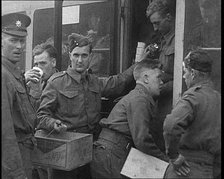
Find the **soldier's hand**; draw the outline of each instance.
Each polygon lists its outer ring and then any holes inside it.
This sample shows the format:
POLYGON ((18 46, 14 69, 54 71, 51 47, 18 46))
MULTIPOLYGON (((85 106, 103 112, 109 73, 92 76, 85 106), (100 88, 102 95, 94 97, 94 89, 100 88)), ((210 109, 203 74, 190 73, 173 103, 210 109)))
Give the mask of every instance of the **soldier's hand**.
POLYGON ((54 124, 54 130, 58 132, 63 132, 67 130, 67 126, 60 121, 61 120, 56 120, 54 124))
POLYGON ((184 176, 187 176, 189 174, 190 170, 190 166, 185 159, 185 157, 180 154, 179 155, 178 157, 174 159, 170 159, 170 162, 174 169, 177 175, 182 176, 180 175, 184 176))
POLYGON ((141 55, 139 61, 141 61, 147 57, 148 57, 148 56, 150 52, 145 50, 144 51, 141 55))
POLYGON ((159 47, 158 46, 157 44, 151 44, 147 46, 144 51, 143 55, 146 57, 152 58, 156 58, 156 56, 158 52, 159 47))
POLYGON ((27 82, 31 81, 35 83, 38 83, 40 81, 41 75, 39 71, 35 69, 31 69, 27 71, 26 70, 25 75, 24 73, 26 83, 29 83, 27 82))

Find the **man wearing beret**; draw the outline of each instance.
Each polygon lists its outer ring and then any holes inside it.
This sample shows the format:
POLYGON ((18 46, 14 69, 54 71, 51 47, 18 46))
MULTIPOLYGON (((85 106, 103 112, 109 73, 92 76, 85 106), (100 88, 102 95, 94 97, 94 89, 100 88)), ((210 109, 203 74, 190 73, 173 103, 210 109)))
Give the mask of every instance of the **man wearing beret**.
POLYGON ((24 59, 22 59, 22 53, 24 49, 27 33, 26 27, 27 28, 32 20, 26 15, 17 13, 10 13, 2 16, 2 78, 2 148, 2 178, 6 179, 13 178, 19 179, 32 178, 32 164, 30 158, 30 154, 35 145, 34 132, 34 122, 36 119, 36 113, 31 103, 28 95, 26 86, 26 82, 23 75, 17 65, 17 63, 24 59))
MULTIPOLYGON (((58 132, 65 131, 65 130, 83 133, 89 133, 93 134, 94 141, 97 138, 100 131, 99 123, 101 106, 101 96, 108 97, 119 95, 124 91, 126 86, 131 82, 135 82, 132 74, 134 65, 121 74, 108 77, 109 78, 100 79, 96 76, 90 73, 88 69, 90 62, 90 55, 92 50, 92 46, 88 38, 78 34, 72 34, 68 37, 69 45, 69 52, 71 63, 71 67, 69 67, 67 71, 60 72, 53 75, 48 81, 48 83, 42 94, 40 106, 38 110, 38 118, 40 121, 38 128, 50 131, 54 130, 58 132)), ((89 174, 89 165, 86 165, 70 172, 55 170, 53 173, 53 178, 84 178, 89 174)))
POLYGON ((220 93, 213 89, 213 85, 210 79, 210 76, 212 68, 212 62, 207 53, 203 50, 196 50, 189 53, 184 60, 184 77, 188 90, 183 95, 182 99, 180 99, 170 114, 166 118, 164 122, 164 136, 166 147, 166 151, 170 159, 170 164, 165 175, 165 178, 179 178, 183 177, 194 178, 213 178, 213 169, 215 169, 214 176, 215 178, 221 172, 216 169, 220 169, 221 159, 221 97, 220 93))

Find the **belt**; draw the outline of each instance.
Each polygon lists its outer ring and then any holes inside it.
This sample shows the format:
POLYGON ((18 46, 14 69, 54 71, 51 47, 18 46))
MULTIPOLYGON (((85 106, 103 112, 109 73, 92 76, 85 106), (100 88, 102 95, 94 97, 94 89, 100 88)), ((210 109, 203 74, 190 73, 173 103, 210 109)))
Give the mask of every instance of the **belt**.
POLYGON ((187 160, 198 163, 202 163, 206 164, 213 165, 214 159, 214 155, 211 154, 206 151, 202 151, 198 150, 200 151, 188 150, 180 150, 180 152, 186 159, 187 160))
POLYGON ((103 128, 99 136, 98 140, 104 139, 103 140, 109 141, 114 144, 118 147, 123 149, 126 150, 130 150, 133 145, 134 147, 134 144, 131 138, 129 138, 123 134, 119 132, 106 128, 103 128))

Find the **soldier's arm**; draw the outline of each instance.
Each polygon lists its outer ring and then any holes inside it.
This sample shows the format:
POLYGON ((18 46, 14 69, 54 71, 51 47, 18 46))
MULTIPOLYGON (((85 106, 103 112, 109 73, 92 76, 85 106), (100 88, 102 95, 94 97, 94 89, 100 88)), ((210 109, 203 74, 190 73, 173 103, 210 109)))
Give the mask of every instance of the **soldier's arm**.
POLYGON ((194 119, 193 113, 197 105, 197 101, 196 97, 192 94, 187 94, 179 101, 172 111, 171 114, 167 115, 166 119, 165 119, 163 128, 164 132, 163 133, 165 141, 166 148, 166 152, 170 158, 177 158, 178 154, 178 147, 181 136, 192 122, 194 119))
POLYGON ((49 131, 53 129, 54 128, 54 124, 56 121, 56 120, 53 116, 55 115, 53 115, 56 108, 57 102, 57 91, 51 83, 52 82, 48 82, 45 88, 42 93, 40 106, 37 112, 38 116, 38 129, 45 129, 49 131))
POLYGON ((145 153, 161 159, 167 161, 168 161, 168 157, 165 156, 165 155, 159 148, 156 144, 150 130, 150 124, 152 120, 151 109, 150 105, 148 104, 144 96, 142 97, 138 97, 131 101, 131 102, 128 107, 127 112, 127 118, 129 122, 129 126, 134 143, 136 148, 145 153))
POLYGON ((102 79, 98 79, 100 80, 100 84, 102 93, 102 96, 106 97, 117 96, 122 95, 123 92, 127 86, 128 85, 132 83, 135 83, 133 76, 133 72, 134 68, 136 65, 134 64, 125 71, 124 72, 117 75, 114 75, 107 78, 102 79))
POLYGON ((30 101, 34 107, 36 111, 37 111, 40 105, 41 100, 40 99, 42 92, 41 85, 39 84, 30 84, 28 85, 27 86, 29 95, 30 101))
POLYGON ((26 177, 24 167, 23 169, 23 164, 21 155, 16 136, 14 126, 12 115, 13 101, 13 89, 12 85, 10 85, 11 81, 4 78, 4 73, 2 76, 2 129, 2 176, 6 176, 10 178, 24 178, 26 177))

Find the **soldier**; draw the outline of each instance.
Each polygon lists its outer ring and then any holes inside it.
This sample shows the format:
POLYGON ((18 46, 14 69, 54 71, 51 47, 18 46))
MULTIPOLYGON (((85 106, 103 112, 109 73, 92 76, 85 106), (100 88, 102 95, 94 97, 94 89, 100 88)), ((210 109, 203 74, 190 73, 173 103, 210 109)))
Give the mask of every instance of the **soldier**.
MULTIPOLYGON (((166 151, 171 160, 165 178, 179 178, 187 175, 190 178, 213 178, 213 166, 215 169, 219 169, 221 161, 220 157, 221 153, 221 94, 214 89, 210 78, 210 74, 212 69, 212 61, 206 52, 202 50, 196 50, 189 53, 184 60, 184 77, 188 90, 183 95, 182 99, 180 99, 170 114, 166 118, 164 122, 164 135, 166 146, 166 151)), ((220 173, 214 173, 215 177, 220 173)), ((214 171, 218 172, 218 170, 214 171)))
MULTIPOLYGON (((162 129, 163 123, 164 120, 167 114, 171 112, 172 106, 173 84, 174 61, 174 56, 175 34, 175 12, 174 14, 175 8, 175 0, 170 1, 164 0, 155 0, 148 5, 146 13, 147 15, 153 25, 155 31, 158 31, 161 35, 161 44, 157 45, 160 47, 159 52, 159 62, 163 65, 162 69, 164 72, 161 77, 163 84, 160 95, 158 99, 158 107, 159 113, 158 128, 162 129)), ((162 136, 162 130, 160 132, 161 136, 159 140, 160 142, 160 146, 165 149, 163 135, 162 136)), ((151 48, 149 45, 145 50, 149 50, 149 52, 151 48)))
MULTIPOLYGON (((34 66, 39 68, 43 71, 43 75, 42 75, 40 80, 39 78, 39 72, 38 70, 34 68, 29 70, 25 73, 25 78, 27 82, 27 86, 29 90, 29 94, 31 97, 31 101, 36 111, 39 107, 40 103, 40 99, 43 89, 46 87, 47 81, 53 74, 57 72, 56 65, 57 54, 57 50, 50 44, 46 42, 39 45, 35 46, 33 50, 34 66)), ((33 170, 33 178, 40 178, 42 179, 47 178, 47 171, 42 167, 43 168, 39 167, 33 170)), ((37 127, 38 121, 35 121, 35 127, 37 127)))
MULTIPOLYGON (((127 84, 134 81, 132 73, 134 65, 121 74, 108 77, 104 79, 100 79, 88 71, 90 60, 90 56, 92 48, 91 44, 88 38, 78 34, 73 34, 68 37, 70 52, 71 67, 69 67, 67 71, 60 72, 53 75, 48 81, 48 83, 42 94, 40 107, 38 110, 38 118, 40 121, 38 128, 41 129, 45 129, 49 131, 54 130, 59 132, 64 130, 85 133, 92 133, 95 141, 100 131, 99 120, 100 120, 101 100, 101 96, 108 97, 121 94, 124 90, 127 84)), ((88 165, 79 168, 70 172, 68 172, 57 170, 54 171, 53 178, 81 178, 88 174, 88 165)))
POLYGON ((136 83, 135 89, 125 96, 115 105, 108 118, 103 118, 100 122, 102 129, 98 140, 94 143, 93 160, 91 164, 91 172, 93 178, 123 178, 120 174, 121 170, 129 152, 131 147, 134 147, 147 154, 152 155, 163 160, 169 160, 161 151, 154 140, 157 136, 157 128, 155 128, 156 114, 156 106, 155 99, 159 96, 161 87, 163 83, 160 78, 161 76, 160 63, 155 58, 154 60, 146 58, 137 64, 133 72, 136 83))
POLYGON ((36 110, 39 108, 40 103, 40 99, 43 89, 46 87, 47 81, 52 75, 58 71, 56 68, 57 50, 50 44, 44 43, 40 45, 38 45, 33 49, 34 65, 35 67, 39 67, 43 72, 43 75, 41 76, 41 80, 36 81, 34 78, 37 77, 38 79, 38 76, 36 76, 39 72, 35 69, 31 69, 26 72, 25 75, 25 79, 29 79, 33 82, 28 82, 28 84, 27 85, 30 90, 29 89, 29 93, 32 97, 32 101, 34 105, 36 110))
POLYGON ((23 75, 17 65, 22 60, 22 53, 24 49, 27 33, 27 28, 32 20, 26 15, 17 13, 10 13, 2 16, 2 86, 2 149, 2 178, 7 179, 11 178, 26 179, 24 178, 32 179, 32 165, 30 157, 31 151, 34 147, 35 143, 34 136, 34 122, 36 119, 36 114, 35 110, 30 102, 25 83, 26 83, 23 75))

